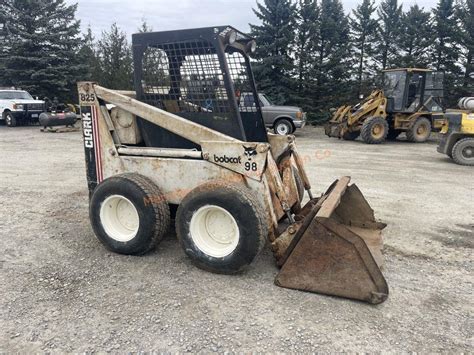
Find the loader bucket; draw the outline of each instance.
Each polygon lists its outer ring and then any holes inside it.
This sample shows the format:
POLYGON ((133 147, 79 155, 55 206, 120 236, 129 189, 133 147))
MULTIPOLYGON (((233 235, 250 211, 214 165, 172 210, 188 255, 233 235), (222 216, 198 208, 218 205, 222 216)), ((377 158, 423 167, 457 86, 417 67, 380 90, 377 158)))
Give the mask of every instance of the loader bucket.
POLYGON ((337 296, 364 301, 374 304, 383 302, 388 296, 388 287, 381 270, 383 259, 381 230, 387 225, 375 221, 374 213, 356 185, 349 185, 350 177, 343 177, 332 185, 328 192, 320 198, 309 202, 302 210, 297 222, 289 227, 272 245, 278 263, 281 269, 275 280, 276 286, 337 296))

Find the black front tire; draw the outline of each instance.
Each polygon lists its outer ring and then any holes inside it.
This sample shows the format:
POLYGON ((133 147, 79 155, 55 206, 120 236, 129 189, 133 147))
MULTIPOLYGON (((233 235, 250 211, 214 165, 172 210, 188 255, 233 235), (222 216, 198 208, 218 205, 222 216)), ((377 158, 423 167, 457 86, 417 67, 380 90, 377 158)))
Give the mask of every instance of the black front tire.
POLYGON ((13 127, 17 126, 17 122, 16 119, 11 112, 8 112, 4 114, 6 126, 9 127, 13 127))
POLYGON ((383 143, 386 139, 389 130, 389 126, 386 120, 382 117, 368 117, 364 122, 361 129, 361 137, 365 143, 370 144, 379 144, 383 143))
MULTIPOLYGON (((127 173, 110 177, 99 184, 94 191, 91 199, 89 212, 91 224, 97 238, 110 250, 117 253, 131 255, 140 255, 146 253, 159 243, 168 229, 170 222, 170 211, 166 200, 160 189, 149 179, 141 175, 133 173, 127 173), (114 237, 107 227, 112 223, 101 219, 105 216, 105 210, 113 206, 102 205, 115 196, 119 198, 124 198, 133 204, 138 214, 138 229, 136 233, 130 240, 114 237)), ((118 225, 122 224, 126 224, 117 217, 114 222, 118 225)))
MULTIPOLYGON (((251 190, 239 185, 225 184, 218 182, 209 182, 195 188, 183 199, 178 209, 176 217, 176 230, 178 239, 185 253, 197 267, 214 273, 233 274, 241 271, 253 262, 264 246, 268 232, 268 227, 266 221, 266 212, 251 190), (236 244, 231 251, 226 251, 221 254, 217 250, 214 255, 199 242, 207 229, 207 223, 204 233, 195 227, 200 220, 212 219, 208 214, 205 219, 201 219, 200 214, 207 208, 214 208, 221 209, 232 216, 238 227, 236 244)), ((222 242, 222 248, 227 247, 222 242)), ((204 237, 209 238, 210 233, 204 237)))
POLYGON ((474 138, 467 137, 469 138, 464 138, 459 140, 453 147, 452 152, 452 157, 455 162, 460 165, 470 166, 474 166, 474 138))
POLYGON ((292 134, 294 130, 293 127, 292 123, 287 119, 280 119, 275 123, 274 128, 274 133, 280 135, 285 135, 292 134))

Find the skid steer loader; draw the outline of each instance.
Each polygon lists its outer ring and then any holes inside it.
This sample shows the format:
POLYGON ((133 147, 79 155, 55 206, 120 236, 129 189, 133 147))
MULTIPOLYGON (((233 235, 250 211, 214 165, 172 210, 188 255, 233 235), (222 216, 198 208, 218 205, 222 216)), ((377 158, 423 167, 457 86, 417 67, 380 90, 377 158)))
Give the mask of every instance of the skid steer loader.
POLYGON ((325 133, 330 137, 342 138, 346 140, 355 140, 360 136, 365 143, 372 144, 379 144, 387 140, 395 140, 402 132, 406 133, 407 140, 413 142, 425 142, 430 136, 432 130, 439 131, 444 123, 444 116, 442 104, 443 92, 443 73, 433 71, 426 69, 404 68, 406 69, 393 69, 384 71, 384 86, 382 90, 375 90, 370 95, 357 105, 353 106, 348 105, 339 107, 325 127, 325 133))
POLYGON ((90 220, 96 236, 109 249, 118 253, 137 255, 144 254, 160 241, 170 225, 170 214, 177 209, 174 219, 177 237, 184 251, 196 266, 212 272, 230 274, 241 271, 251 263, 269 241, 281 269, 275 280, 276 284, 283 287, 355 299, 375 304, 384 301, 388 295, 388 287, 380 268, 383 262, 381 231, 386 225, 375 220, 373 211, 357 187, 349 184, 350 177, 341 177, 321 197, 314 197, 293 136, 280 136, 267 133, 262 116, 249 58, 257 46, 253 39, 230 26, 136 34, 132 36, 135 83, 135 92, 113 91, 92 82, 79 82, 78 87, 82 116, 88 185, 90 194, 90 220), (253 93, 256 105, 242 109, 237 105, 236 90, 253 93), (300 206, 306 191, 310 201, 300 206))

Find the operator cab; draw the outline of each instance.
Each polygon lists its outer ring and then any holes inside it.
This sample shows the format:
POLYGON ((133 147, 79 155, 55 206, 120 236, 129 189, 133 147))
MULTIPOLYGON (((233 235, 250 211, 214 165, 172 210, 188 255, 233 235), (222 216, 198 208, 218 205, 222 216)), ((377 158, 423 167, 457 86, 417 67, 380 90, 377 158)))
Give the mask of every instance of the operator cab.
MULTIPOLYGON (((230 26, 223 26, 196 29, 160 32, 140 33, 132 35, 134 66, 134 85, 138 100, 243 141, 264 142, 268 141, 251 67, 249 56, 256 50, 256 43, 254 39, 230 26), (240 106, 240 97, 243 92, 252 94, 255 104, 247 108, 240 106)), ((142 119, 137 120, 146 146, 169 148, 201 148, 197 145, 164 129, 150 123, 142 119)))
POLYGON ((443 86, 444 73, 440 72, 435 72, 428 69, 406 68, 402 69, 397 69, 385 70, 383 79, 384 87, 384 94, 387 99, 387 113, 394 113, 399 112, 406 113, 413 113, 421 110, 433 112, 442 112, 443 86))

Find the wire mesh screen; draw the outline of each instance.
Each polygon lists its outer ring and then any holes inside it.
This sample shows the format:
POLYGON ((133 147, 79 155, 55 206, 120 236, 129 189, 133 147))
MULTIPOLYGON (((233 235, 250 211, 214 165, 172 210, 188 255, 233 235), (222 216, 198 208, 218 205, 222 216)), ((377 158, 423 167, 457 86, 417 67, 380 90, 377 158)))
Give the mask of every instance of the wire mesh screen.
POLYGON ((256 112, 259 106, 256 103, 253 90, 249 76, 249 69, 244 57, 239 52, 235 52, 231 54, 226 54, 226 58, 230 72, 230 76, 234 85, 235 91, 235 96, 240 112, 256 112))
POLYGON ((228 113, 233 112, 236 102, 241 111, 256 111, 255 106, 249 105, 245 106, 241 100, 242 93, 252 93, 252 88, 249 81, 248 69, 244 57, 239 53, 226 54, 227 61, 230 77, 234 83, 235 93, 228 94, 224 80, 225 66, 220 61, 213 46, 205 41, 198 40, 178 43, 164 44, 154 47, 148 47, 144 54, 142 65, 143 70, 142 77, 143 100, 147 103, 167 111, 176 113, 183 112, 193 112, 228 113))

